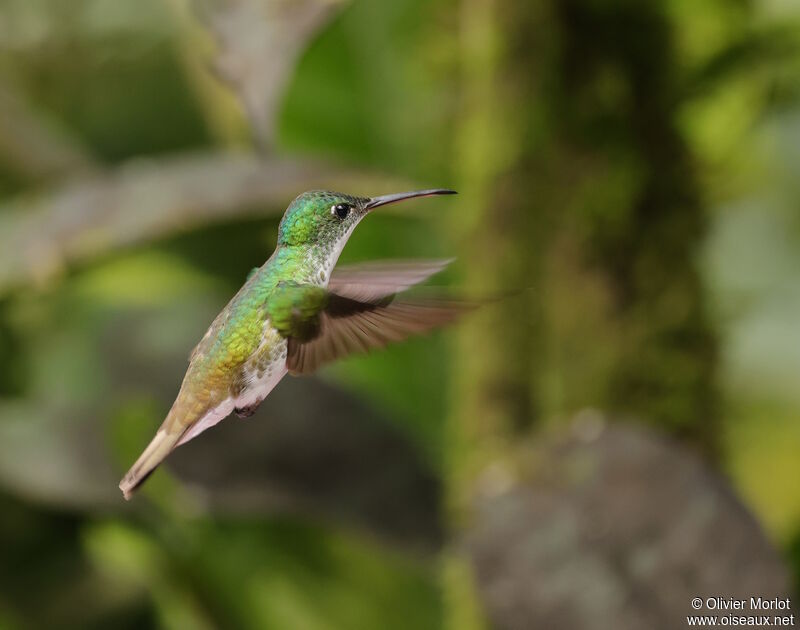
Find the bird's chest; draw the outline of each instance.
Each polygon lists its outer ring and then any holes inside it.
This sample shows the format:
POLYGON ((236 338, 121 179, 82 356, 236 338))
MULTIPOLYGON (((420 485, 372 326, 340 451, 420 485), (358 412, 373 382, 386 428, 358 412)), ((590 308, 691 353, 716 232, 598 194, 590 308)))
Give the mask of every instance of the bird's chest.
POLYGON ((267 320, 264 325, 261 342, 255 351, 242 366, 238 378, 235 379, 231 393, 239 406, 250 404, 255 400, 263 399, 286 373, 287 342, 267 320))

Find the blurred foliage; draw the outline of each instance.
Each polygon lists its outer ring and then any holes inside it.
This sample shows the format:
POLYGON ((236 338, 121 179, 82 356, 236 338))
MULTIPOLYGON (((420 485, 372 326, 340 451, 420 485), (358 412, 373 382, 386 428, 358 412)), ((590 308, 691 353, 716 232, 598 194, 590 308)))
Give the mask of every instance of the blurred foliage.
MULTIPOLYGON (((521 293, 473 318, 457 334, 445 333, 328 367, 320 377, 361 409, 374 409, 421 457, 408 467, 446 487, 450 506, 463 511, 479 468, 507 456, 514 443, 589 406, 648 422, 711 454, 800 573, 800 399, 796 380, 800 369, 800 220, 800 12, 792 0, 562 1, 411 0, 300 3, 323 20, 293 31, 291 12, 273 51, 278 66, 228 88, 214 77, 216 62, 236 48, 221 35, 213 11, 248 4, 157 0, 115 4, 100 0, 0 0, 0 252, 14 252, 0 294, 0 628, 377 628, 439 628, 445 618, 461 627, 479 614, 458 599, 471 586, 457 560, 446 565, 460 585, 440 593, 437 559, 325 513, 291 509, 293 484, 264 488, 252 512, 227 510, 168 470, 159 473, 133 507, 109 499, 109 484, 138 453, 172 401, 190 349, 218 310, 274 247, 277 219, 293 194, 322 185, 372 195, 399 181, 458 187, 461 197, 373 217, 357 229, 341 261, 460 255, 452 270, 436 280, 480 294, 521 293), (262 81, 265 91, 248 95, 241 91, 262 81), (254 120, 274 106, 275 121, 254 120), (265 154, 245 154, 252 139, 265 154), (81 224, 80 208, 97 210, 81 224)), ((311 480, 338 473, 324 457, 316 468, 294 472, 311 480)), ((273 412, 291 414, 291 402, 277 402, 273 412)), ((252 6, 279 7, 280 2, 254 0, 252 6)), ((322 404, 324 389, 308 389, 322 404)))

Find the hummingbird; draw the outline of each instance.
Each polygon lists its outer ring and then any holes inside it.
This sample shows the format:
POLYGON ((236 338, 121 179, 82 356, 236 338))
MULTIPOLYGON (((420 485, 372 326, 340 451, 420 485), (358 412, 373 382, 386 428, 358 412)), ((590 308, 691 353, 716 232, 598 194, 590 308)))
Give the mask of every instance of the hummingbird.
POLYGON ((276 249, 267 261, 251 272, 242 287, 219 314, 190 355, 188 369, 172 407, 154 437, 118 485, 126 500, 173 450, 234 413, 243 419, 253 415, 264 399, 286 374, 301 375, 311 374, 322 365, 353 353, 362 353, 451 322, 467 308, 466 303, 450 300, 409 298, 401 293, 443 269, 451 260, 391 261, 335 267, 341 252, 359 222, 372 211, 385 205, 421 197, 456 194, 450 189, 429 189, 366 198, 328 191, 306 191, 293 200, 280 220, 276 249))

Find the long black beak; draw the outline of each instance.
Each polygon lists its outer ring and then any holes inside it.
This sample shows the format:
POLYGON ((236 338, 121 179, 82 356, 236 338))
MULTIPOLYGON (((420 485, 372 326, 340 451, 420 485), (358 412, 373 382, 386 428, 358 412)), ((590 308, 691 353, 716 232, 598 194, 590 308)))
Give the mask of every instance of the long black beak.
POLYGON ((428 190, 405 192, 392 194, 371 198, 365 206, 365 209, 370 210, 378 207, 397 202, 413 198, 438 195, 444 195, 457 194, 456 191, 447 189, 428 189, 428 190))

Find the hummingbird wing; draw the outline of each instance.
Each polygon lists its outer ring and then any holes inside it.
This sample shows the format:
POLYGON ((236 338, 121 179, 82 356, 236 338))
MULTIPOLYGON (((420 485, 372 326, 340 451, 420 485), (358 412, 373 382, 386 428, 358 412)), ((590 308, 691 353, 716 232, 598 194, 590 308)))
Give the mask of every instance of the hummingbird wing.
POLYGON ((319 315, 319 323, 316 336, 304 341, 294 337, 288 338, 287 367, 292 374, 309 374, 324 364, 351 354, 367 352, 371 349, 384 347, 391 342, 400 341, 414 334, 420 334, 453 321, 460 315, 475 306, 466 302, 440 299, 419 299, 401 298, 393 295, 374 301, 364 301, 329 293, 326 307, 319 315))
POLYGON ((405 260, 371 262, 337 267, 333 272, 328 286, 329 292, 366 302, 372 302, 404 290, 423 281, 442 270, 455 259, 418 260, 409 261, 405 260))

